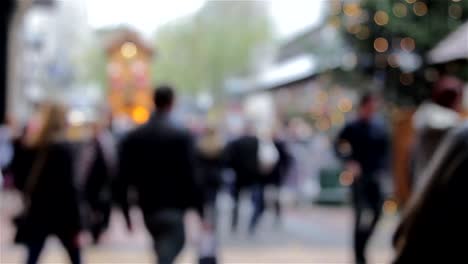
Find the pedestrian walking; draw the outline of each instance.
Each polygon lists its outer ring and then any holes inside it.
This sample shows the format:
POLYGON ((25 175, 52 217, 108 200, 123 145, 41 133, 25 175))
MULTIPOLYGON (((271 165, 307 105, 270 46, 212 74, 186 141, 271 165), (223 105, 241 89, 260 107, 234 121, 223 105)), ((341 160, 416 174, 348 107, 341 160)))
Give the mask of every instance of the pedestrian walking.
POLYGON ((16 242, 26 245, 28 254, 26 263, 31 264, 37 263, 47 238, 51 235, 55 235, 59 238, 66 250, 72 263, 77 264, 81 262, 80 254, 79 235, 81 227, 78 200, 73 174, 73 157, 71 148, 65 136, 66 123, 65 110, 57 104, 46 104, 42 110, 42 122, 35 137, 23 151, 16 156, 25 168, 31 168, 27 170, 14 171, 15 182, 22 192, 24 203, 24 210, 15 220, 17 231, 15 238, 16 242))
POLYGON ((119 172, 115 184, 115 198, 123 210, 127 220, 128 227, 131 228, 131 220, 129 216, 129 188, 133 186, 138 198, 138 204, 142 210, 145 224, 153 240, 153 246, 158 258, 158 263, 165 264, 173 263, 185 244, 184 215, 188 209, 193 208, 201 215, 203 211, 201 193, 195 178, 195 146, 191 135, 172 121, 171 116, 174 100, 174 90, 169 86, 164 85, 157 88, 154 94, 155 111, 147 123, 131 132, 122 140, 119 151, 119 172))
POLYGON ((97 122, 93 126, 93 132, 91 140, 85 145, 82 151, 79 167, 83 183, 83 196, 85 204, 86 212, 87 227, 90 231, 95 244, 99 243, 102 233, 108 228, 111 211, 111 185, 112 181, 115 177, 117 162, 117 157, 115 141, 112 135, 105 125, 97 122))
POLYGON ((381 171, 385 168, 388 149, 388 138, 386 130, 380 122, 376 119, 375 114, 378 107, 378 102, 376 96, 370 93, 362 96, 359 104, 358 117, 346 125, 339 134, 336 141, 335 146, 338 157, 344 161, 346 171, 352 175, 354 179, 352 186, 352 198, 355 217, 354 236, 354 254, 356 263, 366 263, 365 250, 369 240, 374 231, 381 214, 383 202, 383 196, 379 185, 379 181, 378 177, 381 171))
POLYGON ((413 154, 414 169, 412 173, 413 183, 414 190, 424 181, 423 174, 435 152, 444 138, 451 129, 459 125, 461 121, 460 113, 463 94, 463 89, 464 85, 462 81, 453 76, 442 76, 434 85, 432 95, 432 100, 426 102, 421 105, 416 112, 413 118, 413 124, 415 131, 413 154))

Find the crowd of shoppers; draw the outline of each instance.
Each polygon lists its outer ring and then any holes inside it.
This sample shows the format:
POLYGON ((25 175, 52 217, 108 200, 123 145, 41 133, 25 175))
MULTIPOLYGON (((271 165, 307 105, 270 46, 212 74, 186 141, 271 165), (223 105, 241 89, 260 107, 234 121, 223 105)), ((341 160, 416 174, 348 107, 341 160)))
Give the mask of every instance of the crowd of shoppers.
MULTIPOLYGON (((280 189, 293 162, 286 143, 278 133, 259 133, 252 122, 247 122, 242 134, 229 141, 224 140, 216 126, 208 125, 195 135, 175 121, 172 114, 176 98, 173 88, 164 84, 156 89, 154 95, 154 111, 148 122, 119 137, 118 143, 107 122, 98 122, 92 126, 91 138, 78 146, 67 139, 66 109, 57 103, 45 103, 39 109, 38 113, 12 142, 13 158, 5 170, 13 177, 14 186, 22 193, 24 208, 14 220, 17 230, 14 241, 26 246, 28 254, 26 263, 37 263, 47 237, 56 235, 66 250, 72 263, 81 263, 80 248, 80 232, 88 230, 95 244, 99 243, 109 224, 113 204, 122 210, 128 230, 132 230, 133 224, 130 209, 133 205, 141 208, 145 225, 153 241, 153 249, 159 263, 173 263, 182 250, 186 240, 184 218, 187 211, 194 210, 200 219, 202 233, 213 243, 200 253, 199 263, 217 263, 216 240, 218 211, 216 206, 218 194, 229 182, 224 177, 226 170, 233 170, 235 177, 228 187, 234 202, 232 217, 232 232, 237 231, 238 225, 240 195, 245 192, 250 193, 253 210, 248 226, 249 234, 253 235, 266 208, 265 188, 269 186, 280 189)), ((394 238, 396 256, 395 263, 405 263, 455 260, 463 258, 461 244, 451 242, 450 236, 463 236, 466 232, 463 224, 467 219, 460 214, 461 203, 468 161, 466 134, 466 126, 458 128, 458 111, 461 98, 462 83, 454 77, 443 77, 435 83, 433 101, 422 105, 415 115, 414 176, 418 185, 410 202, 403 212, 403 216, 394 238), (425 121, 436 118, 433 108, 444 118, 436 120, 435 128, 425 121), (438 241, 445 241, 442 246, 438 241)), ((352 202, 355 215, 354 234, 354 255, 356 263, 367 263, 365 249, 381 215, 384 198, 380 185, 380 176, 387 167, 390 148, 388 132, 377 115, 379 100, 375 94, 369 93, 361 97, 356 118, 344 126, 336 137, 335 148, 337 156, 343 161, 345 173, 352 176, 352 202)), ((278 220, 281 216, 281 203, 277 192, 272 202, 278 220)))

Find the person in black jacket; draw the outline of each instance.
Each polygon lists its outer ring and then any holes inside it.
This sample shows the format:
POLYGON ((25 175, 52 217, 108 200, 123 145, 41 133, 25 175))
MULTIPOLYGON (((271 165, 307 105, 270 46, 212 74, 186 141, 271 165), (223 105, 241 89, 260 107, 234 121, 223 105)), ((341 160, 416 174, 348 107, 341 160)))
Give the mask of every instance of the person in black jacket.
POLYGON ((93 135, 90 141, 85 146, 81 154, 81 163, 79 167, 83 178, 83 194, 86 205, 86 214, 87 224, 93 238, 93 242, 97 244, 102 234, 106 229, 109 223, 111 211, 111 182, 114 177, 116 169, 116 149, 114 139, 109 130, 104 127, 104 124, 97 123, 93 125, 93 135))
POLYGON ((254 211, 249 224, 249 232, 252 234, 265 207, 263 184, 263 178, 260 169, 258 156, 259 144, 260 144, 259 139, 255 134, 253 127, 249 124, 248 124, 243 135, 229 143, 227 147, 227 163, 230 168, 232 168, 236 176, 232 192, 234 203, 232 218, 232 232, 236 231, 238 226, 239 197, 241 192, 245 190, 250 190, 252 195, 252 200, 254 207, 254 211))
POLYGON ((130 228, 131 224, 128 214, 129 201, 128 192, 130 186, 134 187, 138 197, 138 203, 142 210, 146 226, 152 236, 159 263, 173 263, 175 259, 182 249, 185 241, 185 237, 183 220, 185 211, 190 208, 196 208, 201 216, 202 212, 202 197, 195 179, 195 151, 192 137, 186 130, 179 127, 171 120, 171 110, 173 105, 174 95, 173 89, 167 85, 156 88, 154 99, 156 111, 147 123, 131 132, 123 140, 120 145, 119 154, 120 167, 115 187, 117 202, 122 206, 130 228))
POLYGON ((276 148, 278 152, 278 160, 274 166, 271 172, 265 179, 265 186, 271 185, 275 188, 276 192, 273 202, 274 210, 277 223, 280 223, 281 219, 281 203, 279 195, 280 195, 280 190, 284 182, 286 176, 291 165, 292 158, 287 149, 286 142, 277 135, 274 135, 273 141, 276 148))
POLYGON ((361 99, 358 112, 358 118, 347 124, 339 134, 336 141, 335 146, 337 154, 345 163, 345 170, 352 175, 354 179, 352 186, 352 198, 355 216, 354 241, 354 250, 356 263, 366 263, 365 250, 368 241, 373 233, 381 214, 383 202, 383 198, 378 177, 386 165, 388 146, 388 137, 385 129, 374 116, 377 109, 377 99, 375 95, 369 93, 364 95, 361 99), (371 212, 371 217, 370 221, 366 219, 365 211, 371 212))
POLYGON ((398 264, 415 263, 468 263, 465 239, 468 235, 468 219, 466 197, 466 188, 468 184, 468 122, 449 132, 436 151, 427 168, 423 173, 424 181, 411 198, 404 211, 396 233, 394 237, 395 255, 394 263, 398 264))
POLYGON ((80 248, 78 239, 81 226, 78 201, 78 197, 73 178, 73 158, 71 146, 65 139, 65 129, 66 125, 65 110, 58 105, 52 104, 43 106, 44 122, 35 139, 19 153, 15 157, 23 167, 31 169, 25 170, 13 171, 15 178, 15 183, 22 192, 25 203, 25 209, 22 215, 16 219, 18 228, 15 240, 20 243, 24 243, 28 250, 27 264, 37 263, 41 252, 48 236, 53 235, 58 236, 68 253, 72 263, 80 263, 80 248))

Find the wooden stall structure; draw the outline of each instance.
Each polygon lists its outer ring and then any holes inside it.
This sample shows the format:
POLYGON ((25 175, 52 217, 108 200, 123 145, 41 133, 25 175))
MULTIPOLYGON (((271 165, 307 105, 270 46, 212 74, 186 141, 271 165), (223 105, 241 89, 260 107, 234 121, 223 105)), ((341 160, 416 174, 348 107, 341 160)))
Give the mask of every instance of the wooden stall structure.
POLYGON ((109 105, 114 116, 129 116, 137 125, 147 121, 150 115, 152 108, 152 91, 151 86, 150 69, 153 53, 153 49, 144 42, 137 33, 129 30, 123 30, 115 33, 113 37, 106 47, 107 59, 108 97, 109 105))

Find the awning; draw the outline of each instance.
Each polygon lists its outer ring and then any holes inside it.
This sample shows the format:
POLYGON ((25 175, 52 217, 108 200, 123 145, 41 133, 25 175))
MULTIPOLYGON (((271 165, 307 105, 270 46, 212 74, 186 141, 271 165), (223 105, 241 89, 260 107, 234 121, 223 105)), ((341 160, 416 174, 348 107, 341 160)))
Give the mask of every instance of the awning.
POLYGON ((461 26, 455 31, 450 34, 443 40, 432 50, 428 53, 428 61, 431 63, 436 64, 448 62, 461 59, 468 59, 468 22, 461 26))

